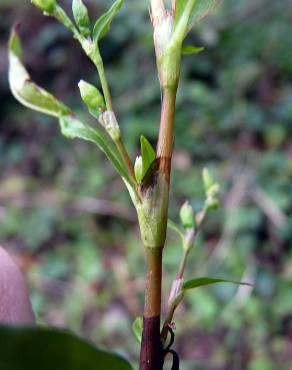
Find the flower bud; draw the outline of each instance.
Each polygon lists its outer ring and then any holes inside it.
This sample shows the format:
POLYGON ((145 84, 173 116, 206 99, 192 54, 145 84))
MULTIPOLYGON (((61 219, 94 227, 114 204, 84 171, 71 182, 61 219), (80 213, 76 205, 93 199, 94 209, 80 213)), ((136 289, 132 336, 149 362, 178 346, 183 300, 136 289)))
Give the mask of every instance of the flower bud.
POLYGON ((182 224, 185 229, 190 229, 194 227, 195 227, 195 217, 194 212, 191 206, 187 200, 183 205, 180 210, 180 217, 182 224))
POLYGON ((81 97, 84 102, 90 110, 98 115, 100 112, 98 111, 104 109, 104 100, 102 95, 96 87, 82 80, 81 80, 78 85, 80 90, 81 97))
POLYGON ((213 179, 212 178, 208 169, 206 168, 204 168, 202 174, 204 186, 206 192, 211 188, 214 183, 213 179))
POLYGON ((134 168, 135 177, 138 184, 140 184, 142 182, 143 172, 143 167, 142 156, 137 156, 139 157, 136 157, 134 168))
POLYGON ((31 1, 35 6, 48 13, 48 14, 52 14, 54 11, 57 4, 56 0, 31 0, 31 1))
POLYGON ((90 36, 91 32, 90 20, 89 18, 88 11, 82 0, 73 0, 72 5, 73 16, 78 27, 83 36, 86 37, 90 36))
POLYGON ((119 126, 115 116, 114 112, 110 110, 108 110, 100 114, 99 119, 100 124, 103 126, 110 136, 114 141, 119 140, 121 135, 119 126))

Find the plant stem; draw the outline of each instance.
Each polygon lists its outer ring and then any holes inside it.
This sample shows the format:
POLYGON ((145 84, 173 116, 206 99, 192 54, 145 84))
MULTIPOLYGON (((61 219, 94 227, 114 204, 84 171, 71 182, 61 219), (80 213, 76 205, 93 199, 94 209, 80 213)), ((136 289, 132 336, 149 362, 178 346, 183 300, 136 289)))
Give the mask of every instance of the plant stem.
POLYGON ((98 71, 99 76, 104 97, 107 110, 112 111, 113 109, 112 103, 109 86, 106 78, 105 71, 103 63, 99 50, 95 53, 95 59, 94 57, 93 61, 98 71))
MULTIPOLYGON (((162 341, 165 341, 167 337, 168 331, 168 327, 171 323, 177 306, 169 306, 166 315, 165 321, 164 321, 162 329, 161 334, 162 341)), ((183 279, 184 274, 187 261, 189 253, 190 253, 191 247, 188 248, 183 250, 183 253, 179 267, 176 277, 176 281, 177 280, 183 279)), ((197 221, 197 227, 193 230, 192 237, 191 235, 192 240, 191 244, 193 244, 207 216, 207 210, 204 208, 199 215, 199 219, 197 221)))
POLYGON ((161 370, 163 366, 163 351, 160 336, 160 323, 161 301, 161 291, 162 269, 162 247, 154 248, 146 248, 147 276, 144 311, 142 340, 140 358, 140 370, 161 370))
POLYGON ((165 88, 163 96, 159 137, 157 147, 157 156, 159 160, 158 181, 155 181, 154 189, 150 190, 154 201, 155 195, 159 194, 159 198, 166 200, 159 203, 156 201, 154 206, 158 207, 156 219, 155 224, 160 226, 157 230, 158 235, 156 235, 157 240, 161 240, 161 245, 154 248, 146 248, 147 272, 147 281, 145 297, 144 315, 142 339, 140 359, 140 370, 162 370, 163 366, 164 358, 162 343, 160 333, 161 295, 162 265, 162 253, 166 236, 169 190, 171 163, 173 144, 173 133, 176 93, 177 88, 165 88))
POLYGON ((132 177, 135 182, 135 177, 133 165, 128 153, 126 149, 123 141, 121 136, 116 140, 115 141, 115 145, 116 145, 123 160, 126 166, 130 176, 132 177))
POLYGON ((184 274, 185 269, 187 260, 189 254, 189 250, 184 250, 183 253, 183 255, 180 263, 178 272, 176 276, 176 279, 182 279, 184 274))
POLYGON ((157 147, 157 156, 160 160, 159 169, 161 174, 164 174, 167 184, 169 185, 170 180, 171 162, 173 146, 173 135, 174 119, 175 109, 176 93, 177 87, 172 88, 163 88, 163 98, 161 114, 161 118, 159 135, 157 147))

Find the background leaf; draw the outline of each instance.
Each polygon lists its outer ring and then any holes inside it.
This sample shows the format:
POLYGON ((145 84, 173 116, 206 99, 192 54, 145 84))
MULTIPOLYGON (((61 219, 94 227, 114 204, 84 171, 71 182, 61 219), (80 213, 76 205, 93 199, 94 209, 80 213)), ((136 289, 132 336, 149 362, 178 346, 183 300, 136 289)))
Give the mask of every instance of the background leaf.
POLYGON ((251 284, 242 282, 238 282, 230 280, 216 278, 204 277, 200 277, 202 278, 198 278, 190 280, 185 282, 183 286, 183 290, 185 291, 203 286, 210 285, 218 283, 230 283, 238 285, 244 285, 251 286, 251 284))
POLYGON ((141 317, 137 317, 134 321, 132 325, 132 327, 133 333, 138 342, 141 343, 142 339, 143 322, 143 318, 141 317))
POLYGON ((0 327, 0 368, 4 370, 82 370, 107 370, 111 369, 120 370, 132 370, 131 365, 124 359, 118 355, 103 351, 98 349, 88 342, 68 332, 49 328, 18 328, 0 327))

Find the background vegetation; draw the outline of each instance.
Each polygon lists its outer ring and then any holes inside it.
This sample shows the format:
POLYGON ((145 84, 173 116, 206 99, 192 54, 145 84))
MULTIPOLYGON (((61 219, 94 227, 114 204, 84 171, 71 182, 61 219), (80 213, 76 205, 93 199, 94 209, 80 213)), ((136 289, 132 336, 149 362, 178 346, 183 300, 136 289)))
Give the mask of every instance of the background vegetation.
MULTIPOLYGON (((207 49, 197 56, 185 57, 177 105, 175 147, 172 176, 171 217, 177 220, 179 206, 188 198, 196 209, 200 209, 203 199, 201 168, 208 165, 222 185, 222 208, 210 217, 199 238, 187 270, 187 277, 206 275, 252 281, 254 288, 219 285, 213 288, 203 288, 190 295, 177 315, 177 350, 185 361, 181 369, 228 370, 286 370, 292 366, 292 216, 292 104, 292 34, 291 30, 292 4, 290 0, 224 0, 218 11, 192 33, 190 41, 207 49)), ((67 31, 53 20, 44 17, 27 1, 0 0, 0 222, 0 241, 19 261, 28 279, 32 301, 39 323, 65 327, 92 339, 102 347, 108 347, 124 354, 133 361, 137 361, 138 347, 130 330, 131 322, 142 312, 144 287, 143 270, 144 259, 134 214, 124 187, 101 154, 90 144, 68 141, 60 135, 57 121, 25 109, 14 100, 8 89, 6 44, 10 28, 16 20, 22 23, 20 32, 24 43, 26 65, 36 81, 55 93, 83 116, 87 110, 80 104, 77 83, 81 78, 97 83, 96 71, 67 31)), ((127 0, 121 13, 115 21, 109 36, 104 39, 102 49, 117 111, 132 157, 136 156, 139 146, 139 136, 142 132, 154 145, 158 127, 160 93, 155 71, 151 30, 146 1, 127 0)), ((164 292, 168 291, 181 250, 177 237, 170 230, 165 251, 165 269, 164 292)), ((107 0, 87 0, 92 14, 99 14, 108 4, 107 0)), ((59 2, 70 8, 70 0, 59 2)))

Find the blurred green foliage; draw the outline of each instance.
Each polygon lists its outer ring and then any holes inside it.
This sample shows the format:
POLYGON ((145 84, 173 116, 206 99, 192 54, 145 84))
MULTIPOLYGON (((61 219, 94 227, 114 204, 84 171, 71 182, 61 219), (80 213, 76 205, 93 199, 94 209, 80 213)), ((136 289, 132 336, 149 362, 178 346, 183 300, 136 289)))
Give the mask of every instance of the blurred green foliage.
MULTIPOLYGON (((205 21, 189 36, 188 43, 205 47, 205 52, 184 58, 177 105, 170 213, 172 219, 178 220, 180 205, 188 198, 196 211, 202 207, 204 193, 200 171, 207 165, 222 185, 222 209, 211 215, 198 239, 189 262, 186 277, 191 278, 205 275, 253 282, 253 288, 220 285, 196 290, 177 314, 177 349, 184 361, 182 369, 227 370, 286 370, 292 366, 291 348, 292 332, 292 216, 292 110, 291 106, 292 92, 292 35, 291 30, 292 4, 290 0, 224 0, 216 13, 205 21)), ((84 79, 98 85, 95 70, 67 31, 53 20, 43 17, 28 1, 14 2, 0 0, 0 126, 0 177, 0 239, 2 244, 16 255, 27 274, 33 303, 39 322, 69 328, 92 339, 101 347, 114 349, 137 361, 138 346, 131 332, 132 321, 140 314, 143 306, 143 254, 134 215, 124 187, 104 158, 92 144, 68 141, 61 136, 55 120, 22 108, 10 95, 7 80, 7 41, 10 27, 16 20, 22 23, 20 31, 25 51, 25 62, 35 81, 53 92, 87 119, 91 120, 79 99, 78 80, 84 79)), ((155 145, 159 119, 160 93, 155 72, 151 28, 147 11, 147 2, 128 0, 101 46, 118 116, 124 133, 126 144, 134 158, 139 150, 139 138, 142 133, 155 145)), ((165 273, 164 288, 165 300, 181 251, 178 238, 170 230, 165 251, 165 273)), ((91 14, 99 14, 108 4, 108 0, 87 1, 91 14)), ((70 0, 60 2, 69 8, 70 0)))

